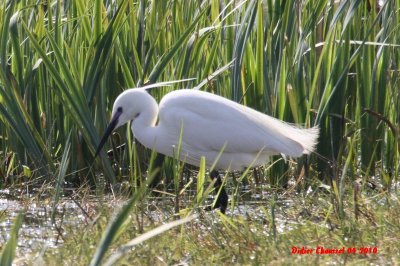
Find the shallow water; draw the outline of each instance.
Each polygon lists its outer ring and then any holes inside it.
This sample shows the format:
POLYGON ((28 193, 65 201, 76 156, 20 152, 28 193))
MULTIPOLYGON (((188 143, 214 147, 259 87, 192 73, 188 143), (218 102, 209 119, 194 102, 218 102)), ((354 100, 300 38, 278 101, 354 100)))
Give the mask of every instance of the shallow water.
POLYGON ((27 196, 19 198, 10 197, 9 191, 5 190, 0 190, 0 246, 3 246, 9 237, 11 229, 13 225, 15 217, 21 212, 23 213, 23 222, 18 235, 18 240, 17 257, 27 256, 34 250, 44 250, 48 248, 55 248, 63 244, 66 235, 65 226, 74 227, 79 225, 91 223, 92 219, 95 215, 95 207, 99 204, 103 204, 104 198, 101 202, 99 199, 93 198, 83 203, 75 201, 70 198, 62 198, 57 205, 53 215, 53 204, 52 200, 46 199, 42 201, 36 198, 31 198, 27 196))
POLYGON ((53 213, 53 205, 51 201, 47 200, 41 202, 37 199, 22 198, 16 199, 3 196, 8 195, 8 191, 0 191, 0 246, 3 246, 9 237, 11 229, 13 225, 15 217, 21 212, 23 213, 23 222, 18 235, 18 244, 17 255, 25 255, 35 249, 53 248, 62 244, 66 235, 63 229, 65 225, 71 226, 85 224, 89 223, 91 219, 89 214, 91 206, 98 205, 100 201, 94 200, 81 205, 68 198, 61 199, 59 204, 55 207, 54 219, 52 219, 53 213))
MULTIPOLYGON (((22 258, 31 256, 33 251, 45 250, 49 248, 56 248, 63 244, 64 240, 68 236, 64 229, 67 225, 70 228, 82 228, 82 225, 90 225, 98 214, 99 206, 107 205, 116 211, 126 200, 118 200, 108 196, 85 198, 84 202, 80 202, 67 198, 62 198, 56 208, 54 215, 54 221, 52 218, 53 204, 51 199, 40 200, 36 198, 28 198, 30 197, 18 198, 6 197, 3 195, 9 195, 9 191, 0 191, 0 245, 4 244, 8 238, 15 218, 19 212, 24 211, 24 217, 23 224, 19 232, 17 253, 17 257, 22 258)), ((256 193, 251 193, 249 187, 243 186, 239 192, 240 197, 239 204, 232 209, 230 204, 228 207, 227 214, 229 216, 255 221, 265 225, 264 235, 270 234, 270 207, 272 200, 271 194, 263 191, 256 193)), ((145 206, 146 210, 146 216, 156 223, 160 222, 173 215, 173 197, 164 196, 161 198, 148 198, 145 203, 150 206, 145 206)), ((275 224, 277 233, 292 229, 292 225, 299 222, 294 221, 289 221, 284 211, 295 204, 292 199, 283 198, 273 200, 275 201, 275 224)), ((206 218, 212 223, 218 223, 218 215, 210 215, 206 218)), ((207 200, 207 204, 211 204, 215 197, 211 195, 207 200)), ((195 194, 194 191, 188 191, 189 194, 195 194)), ((188 203, 182 202, 184 206, 188 203)))

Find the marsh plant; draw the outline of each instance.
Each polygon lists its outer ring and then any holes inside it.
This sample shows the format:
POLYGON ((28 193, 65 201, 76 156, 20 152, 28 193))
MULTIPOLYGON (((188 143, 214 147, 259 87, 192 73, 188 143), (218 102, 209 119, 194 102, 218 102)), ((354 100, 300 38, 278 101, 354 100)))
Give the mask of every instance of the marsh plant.
MULTIPOLYGON (((371 192, 388 205, 398 205, 400 92, 399 88, 400 38, 400 1, 336 1, 222 0, 186 1, 182 0, 52 1, 21 0, 0 2, 0 189, 22 186, 29 189, 49 184, 54 208, 60 200, 65 187, 76 188, 86 186, 99 195, 127 185, 128 203, 104 229, 106 222, 101 220, 93 236, 97 243, 86 235, 79 239, 99 249, 86 247, 91 256, 80 254, 86 262, 98 263, 120 235, 132 213, 138 214, 152 192, 145 186, 155 178, 169 176, 173 191, 166 191, 167 180, 157 193, 174 197, 175 206, 174 213, 180 213, 180 202, 186 199, 187 214, 199 209, 213 188, 207 178, 207 169, 194 170, 171 158, 166 158, 161 164, 156 155, 135 142, 128 127, 119 130, 106 145, 106 152, 95 161, 94 153, 109 119, 113 101, 124 89, 160 83, 160 87, 149 91, 158 101, 169 91, 184 88, 195 88, 215 93, 285 121, 308 127, 319 125, 320 137, 316 153, 296 161, 276 157, 264 168, 232 176, 226 174, 233 208, 240 199, 238 187, 246 181, 255 189, 264 188, 274 196, 260 207, 266 217, 268 234, 262 239, 250 232, 264 229, 258 220, 246 222, 237 217, 219 216, 220 229, 207 229, 203 239, 194 244, 195 235, 171 230, 183 244, 190 243, 186 254, 176 252, 161 258, 179 262, 186 259, 201 263, 202 244, 215 248, 220 244, 226 246, 227 256, 216 251, 215 262, 243 262, 244 257, 232 258, 236 240, 250 258, 253 251, 267 250, 276 256, 266 255, 258 263, 271 261, 290 250, 289 246, 335 239, 351 239, 352 246, 362 242, 378 244, 389 234, 378 227, 389 210, 378 204, 375 215, 370 208, 371 192), (303 214, 307 228, 297 227, 287 236, 277 230, 276 217, 280 210, 278 197, 284 188, 292 187, 287 193, 301 192, 298 196, 307 202, 307 197, 322 195, 315 214, 303 214), (332 225, 333 236, 321 240, 320 232, 328 233, 309 224, 314 220, 332 225), (359 230, 369 226, 379 233, 354 237, 359 230), (189 192, 192 186, 199 194, 198 198, 189 192), (198 255, 186 255, 197 249, 198 255)), ((3 249, 2 261, 11 262, 21 218, 18 218, 8 243, 3 249)), ((164 228, 165 230, 193 222, 189 215, 164 228)), ((157 233, 165 240, 157 243, 160 250, 170 235, 162 230, 157 233)), ((399 256, 399 248, 391 247, 380 253, 399 256)), ((399 236, 398 223, 390 223, 390 233, 399 236)), ((133 237, 142 232, 131 229, 133 237)))

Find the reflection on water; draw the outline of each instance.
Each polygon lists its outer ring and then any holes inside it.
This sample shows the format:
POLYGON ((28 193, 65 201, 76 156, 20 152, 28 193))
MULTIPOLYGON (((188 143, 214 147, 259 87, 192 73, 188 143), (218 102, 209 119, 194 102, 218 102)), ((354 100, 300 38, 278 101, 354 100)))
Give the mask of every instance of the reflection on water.
MULTIPOLYGON (((1 244, 4 244, 9 235, 14 219, 21 210, 24 214, 24 220, 19 232, 18 247, 18 254, 24 254, 33 248, 40 247, 53 247, 63 242, 63 232, 57 229, 57 223, 61 222, 60 218, 55 218, 55 224, 52 223, 51 218, 51 207, 46 205, 39 205, 35 203, 28 206, 23 206, 26 204, 16 200, 4 199, 0 199, 0 210, 1 214, 0 231, 1 236, 0 240, 1 244)), ((63 211, 61 205, 57 210, 57 212, 63 211)), ((75 209, 71 208, 70 212, 73 213, 75 209)), ((56 217, 61 217, 58 213, 56 217)), ((75 217, 71 213, 70 217, 75 217)), ((72 220, 67 222, 76 222, 72 220)))
MULTIPOLYGON (((23 211, 24 215, 24 219, 23 224, 19 232, 17 257, 27 257, 33 251, 38 251, 57 247, 63 244, 65 238, 68 237, 64 229, 67 225, 70 228, 82 228, 82 225, 90 225, 98 214, 99 206, 108 206, 115 210, 122 205, 124 201, 105 196, 88 198, 85 198, 84 202, 78 202, 69 198, 65 198, 61 199, 55 210, 54 217, 54 221, 52 218, 53 204, 51 199, 40 200, 36 199, 16 198, 11 197, 9 191, 4 190, 0 190, 0 247, 4 244, 8 237, 15 218, 19 212, 23 211)), ((275 224, 277 232, 282 232, 286 230, 290 230, 295 221, 288 221, 285 211, 288 207, 293 206, 293 200, 285 198, 273 200, 270 192, 266 192, 261 189, 256 193, 251 193, 250 187, 242 186, 239 191, 236 201, 238 203, 232 210, 231 205, 228 206, 227 215, 233 217, 240 217, 260 223, 265 225, 262 233, 267 235, 271 234, 271 209, 270 211, 271 202, 275 202, 275 224)), ((146 216, 156 223, 158 223, 164 219, 173 215, 173 209, 174 196, 153 197, 149 197, 146 204, 146 216)), ((184 198, 193 199, 195 191, 187 190, 184 198)), ((207 199, 206 204, 212 204, 215 195, 210 195, 207 199)), ((191 205, 190 201, 181 200, 182 207, 186 207, 191 205)), ((210 223, 218 223, 218 216, 210 215, 209 219, 216 219, 210 223)), ((232 191, 229 191, 230 195, 232 195, 232 191)))
POLYGON ((67 233, 62 229, 66 226, 72 227, 84 224, 89 224, 95 215, 95 206, 103 203, 96 199, 91 200, 84 203, 80 203, 69 198, 62 199, 56 207, 53 215, 53 205, 52 200, 45 199, 43 202, 37 199, 19 198, 11 196, 8 190, 0 190, 0 247, 4 245, 8 238, 16 216, 21 212, 24 214, 23 223, 18 235, 18 240, 17 257, 22 256, 26 256, 33 250, 43 250, 56 247, 63 243, 67 233))

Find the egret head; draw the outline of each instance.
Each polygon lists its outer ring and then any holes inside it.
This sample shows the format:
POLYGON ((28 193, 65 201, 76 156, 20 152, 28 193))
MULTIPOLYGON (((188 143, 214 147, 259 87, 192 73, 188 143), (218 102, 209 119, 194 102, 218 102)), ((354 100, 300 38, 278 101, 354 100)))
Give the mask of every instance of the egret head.
POLYGON ((149 99, 155 100, 144 90, 138 89, 129 89, 120 94, 115 101, 113 107, 112 116, 109 124, 100 142, 96 151, 95 157, 99 154, 101 150, 108 138, 114 130, 130 121, 134 121, 138 117, 139 117, 142 111, 147 109, 145 106, 149 104, 149 99))

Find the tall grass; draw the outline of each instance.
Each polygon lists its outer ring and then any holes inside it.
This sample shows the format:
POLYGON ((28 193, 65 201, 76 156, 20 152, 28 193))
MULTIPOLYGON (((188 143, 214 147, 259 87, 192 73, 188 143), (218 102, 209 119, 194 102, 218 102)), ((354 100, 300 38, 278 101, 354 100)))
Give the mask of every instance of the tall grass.
MULTIPOLYGON (((34 176, 51 180, 61 159, 70 132, 69 170, 68 181, 97 183, 97 171, 103 171, 109 183, 114 184, 121 174, 113 170, 109 159, 103 155, 101 163, 93 165, 93 154, 108 120, 113 101, 124 89, 150 83, 188 78, 196 78, 172 89, 194 87, 219 69, 224 70, 209 81, 203 89, 214 92, 284 120, 310 126, 319 125, 322 131, 316 156, 301 161, 316 163, 314 168, 325 181, 341 184, 340 179, 353 179, 358 170, 366 183, 372 177, 388 189, 399 176, 399 93, 398 86, 399 44, 399 1, 387 1, 382 4, 373 4, 369 1, 266 1, 113 1, 57 1, 50 4, 28 0, 20 1, 5 1, 0 7, 0 103, 0 158, 1 178, 7 181, 10 175, 23 173, 22 165, 26 165, 34 172, 34 176), (222 68, 233 63, 230 69, 222 68)), ((278 182, 289 168, 283 161, 273 166, 270 173, 278 182)), ((132 166, 133 148, 125 150, 117 159, 120 166, 132 166)), ((152 90, 153 95, 159 100, 169 89, 152 90)), ((125 132, 121 131, 116 146, 128 141, 125 132)))
MULTIPOLYGON (((122 231, 126 230, 129 216, 150 193, 145 186, 159 173, 173 179, 175 213, 185 214, 179 204, 184 193, 192 183, 184 184, 183 178, 190 179, 182 163, 170 157, 160 169, 155 154, 133 141, 129 128, 119 129, 106 146, 109 151, 94 162, 94 152, 108 121, 114 99, 125 89, 161 82, 186 79, 183 83, 149 91, 159 101, 168 91, 183 88, 200 88, 226 97, 283 120, 308 127, 319 125, 321 133, 316 154, 297 160, 297 170, 277 156, 271 165, 256 175, 257 179, 268 179, 272 185, 286 186, 291 174, 299 180, 304 177, 318 188, 322 181, 327 183, 308 194, 328 189, 331 194, 313 198, 306 203, 316 207, 315 216, 297 208, 291 215, 297 221, 299 214, 309 216, 309 225, 290 231, 287 235, 279 233, 276 216, 280 214, 280 206, 276 194, 269 204, 269 210, 259 207, 267 218, 268 231, 266 235, 264 221, 256 224, 220 215, 221 224, 206 226, 206 231, 200 230, 197 225, 181 230, 187 233, 165 233, 151 243, 168 253, 173 249, 180 250, 180 241, 170 245, 171 236, 186 244, 187 253, 198 250, 193 260, 203 262, 210 249, 217 250, 224 244, 231 259, 237 256, 236 243, 250 257, 264 251, 263 256, 255 257, 262 264, 280 257, 291 245, 308 245, 307 240, 335 242, 339 244, 380 243, 385 250, 380 257, 399 251, 388 242, 398 231, 396 216, 387 215, 389 207, 380 204, 384 200, 398 207, 398 200, 382 193, 376 198, 365 198, 361 192, 366 186, 379 188, 381 192, 390 192, 399 185, 399 114, 400 16, 400 0, 382 1, 346 1, 214 0, 192 1, 183 0, 49 1, 15 0, 0 3, 0 188, 29 180, 37 183, 50 182, 55 183, 53 214, 62 193, 62 184, 87 184, 100 190, 105 186, 101 174, 105 176, 107 185, 119 183, 128 176, 133 196, 103 231, 104 220, 92 228, 96 236, 103 235, 100 244, 94 243, 91 233, 80 235, 78 239, 87 237, 89 245, 76 254, 66 248, 64 253, 84 257, 87 263, 99 264, 115 246, 122 231), (379 209, 374 218, 369 202, 379 209), (321 228, 315 219, 330 226, 321 228), (388 225, 389 231, 383 229, 375 224, 388 225), (198 235, 205 232, 203 241, 199 241, 198 235), (149 179, 143 183, 141 178, 146 175, 149 179), (370 226, 383 237, 369 230, 370 226), (331 220, 338 228, 331 228, 331 220)), ((212 188, 212 183, 206 190, 206 170, 203 164, 197 176, 197 197, 191 197, 190 210, 201 206, 212 188)), ((2 251, 1 260, 10 264, 15 253, 17 232, 22 219, 20 215, 7 245, 2 251)), ((140 237, 118 249, 117 256, 108 257, 110 263, 121 258, 140 237)), ((135 238, 144 231, 140 216, 143 212, 136 211, 135 238)), ((232 206, 238 198, 238 182, 227 178, 228 187, 234 183, 232 206)), ((189 221, 184 219, 157 229, 144 236, 189 221)), ((230 261, 225 254, 216 252, 216 262, 230 261)), ((245 182, 246 172, 237 180, 245 182)), ((240 255, 238 263, 246 261, 240 255)), ((146 259, 134 258, 142 263, 146 259)))

